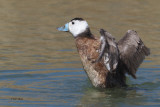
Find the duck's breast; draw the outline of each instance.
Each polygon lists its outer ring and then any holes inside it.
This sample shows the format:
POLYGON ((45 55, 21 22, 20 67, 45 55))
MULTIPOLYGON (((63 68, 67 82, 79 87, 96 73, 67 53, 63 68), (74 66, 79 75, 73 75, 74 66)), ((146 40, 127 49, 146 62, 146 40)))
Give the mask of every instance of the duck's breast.
POLYGON ((84 69, 86 72, 93 85, 96 87, 105 87, 106 85, 106 76, 108 71, 107 70, 104 65, 103 61, 97 62, 98 63, 93 63, 93 61, 94 61, 98 58, 99 54, 100 40, 98 39, 82 38, 78 38, 77 40, 76 38, 76 43, 77 49, 79 53, 84 69))

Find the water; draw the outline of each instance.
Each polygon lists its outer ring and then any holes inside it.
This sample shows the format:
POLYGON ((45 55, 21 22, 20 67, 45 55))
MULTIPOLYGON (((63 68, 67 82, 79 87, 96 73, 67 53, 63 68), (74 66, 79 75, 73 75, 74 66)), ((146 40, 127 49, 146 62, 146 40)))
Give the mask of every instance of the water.
POLYGON ((70 0, 56 0, 58 1, 50 0, 0 0, 0 106, 11 107, 16 106, 36 107, 72 106, 82 107, 80 106, 100 107, 104 106, 109 107, 125 107, 132 106, 141 107, 145 106, 156 107, 160 106, 160 41, 160 11, 159 0, 136 0, 132 1, 124 0, 97 0, 99 1, 83 0, 76 1, 70 0), (133 29, 137 31, 144 42, 151 50, 152 54, 148 57, 146 59, 140 67, 137 73, 137 79, 135 80, 128 76, 127 79, 128 88, 97 89, 92 86, 85 73, 82 67, 79 56, 76 50, 73 37, 69 33, 59 32, 55 28, 63 25, 74 17, 81 17, 87 20, 90 26, 92 31, 95 35, 99 35, 98 29, 104 28, 119 39, 123 36, 128 29, 133 29))

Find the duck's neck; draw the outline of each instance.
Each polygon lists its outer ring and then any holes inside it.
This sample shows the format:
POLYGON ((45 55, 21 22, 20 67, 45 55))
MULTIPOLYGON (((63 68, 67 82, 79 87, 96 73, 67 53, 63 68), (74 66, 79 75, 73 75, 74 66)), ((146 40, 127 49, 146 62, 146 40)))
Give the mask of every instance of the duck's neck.
POLYGON ((88 27, 85 31, 77 35, 75 38, 84 38, 82 37, 86 38, 89 38, 94 39, 95 38, 91 32, 89 28, 88 27))

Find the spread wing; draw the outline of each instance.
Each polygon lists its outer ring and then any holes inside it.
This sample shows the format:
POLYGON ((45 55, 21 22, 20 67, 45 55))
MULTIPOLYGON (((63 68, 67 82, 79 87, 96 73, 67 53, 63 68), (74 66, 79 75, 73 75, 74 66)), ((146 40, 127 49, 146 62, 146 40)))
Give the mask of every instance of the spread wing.
POLYGON ((115 71, 117 68, 119 57, 118 53, 118 49, 117 45, 115 41, 115 39, 111 34, 106 31, 102 29, 100 31, 101 36, 100 40, 101 38, 101 44, 100 53, 98 58, 97 61, 102 60, 100 59, 104 58, 104 63, 107 69, 111 72, 115 71))
POLYGON ((120 59, 123 63, 125 67, 125 71, 129 72, 127 73, 133 76, 132 77, 136 78, 135 74, 138 68, 145 58, 146 55, 147 57, 150 53, 150 52, 149 48, 146 47, 138 35, 136 31, 132 30, 128 30, 128 31, 122 39, 118 41, 118 46, 120 55, 120 59))

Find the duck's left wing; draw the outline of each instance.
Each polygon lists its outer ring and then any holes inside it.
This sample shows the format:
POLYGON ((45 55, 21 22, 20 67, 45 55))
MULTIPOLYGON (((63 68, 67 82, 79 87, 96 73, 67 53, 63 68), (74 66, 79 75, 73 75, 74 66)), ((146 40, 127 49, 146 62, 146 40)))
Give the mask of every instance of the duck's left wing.
POLYGON ((150 53, 150 52, 149 48, 146 47, 138 35, 136 31, 132 30, 128 30, 128 31, 122 39, 118 41, 118 46, 120 55, 120 59, 123 63, 126 69, 126 73, 127 71, 131 76, 132 74, 132 77, 136 78, 135 74, 138 68, 143 61, 146 55, 147 57, 150 53))

